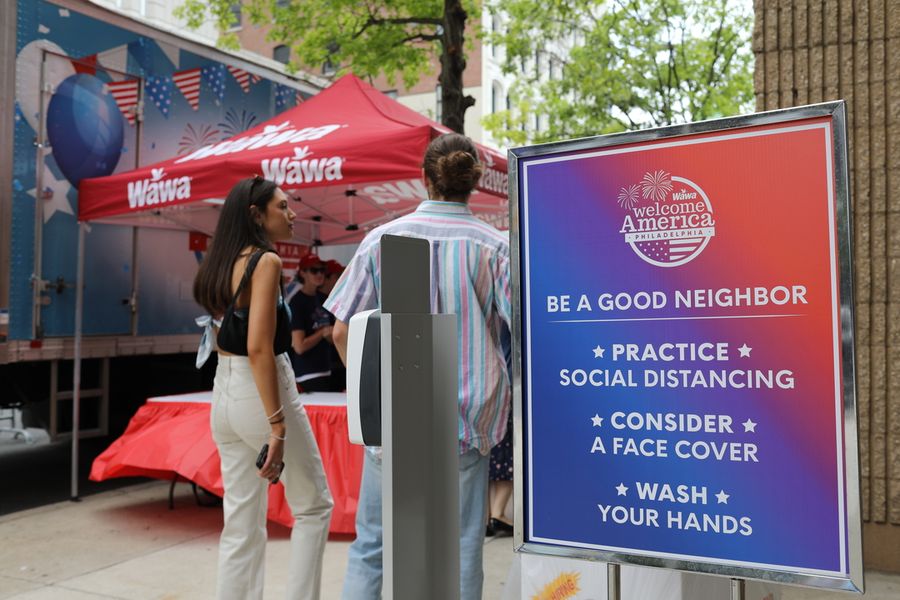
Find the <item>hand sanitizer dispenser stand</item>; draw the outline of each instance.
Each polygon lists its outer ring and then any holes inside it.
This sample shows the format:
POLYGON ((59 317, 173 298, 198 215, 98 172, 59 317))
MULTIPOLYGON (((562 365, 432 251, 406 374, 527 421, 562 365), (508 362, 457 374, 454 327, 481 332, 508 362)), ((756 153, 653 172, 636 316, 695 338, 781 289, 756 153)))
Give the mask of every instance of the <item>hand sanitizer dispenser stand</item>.
POLYGON ((388 600, 459 600, 458 390, 456 314, 430 314, 430 246, 427 240, 386 235, 381 238, 381 311, 364 312, 351 318, 348 346, 348 416, 351 441, 383 447, 383 599, 388 600), (380 348, 380 357, 372 356, 375 348, 380 348), (373 392, 380 385, 380 398, 373 392), (376 330, 381 342, 376 344, 376 330), (380 424, 377 418, 380 403, 380 424))

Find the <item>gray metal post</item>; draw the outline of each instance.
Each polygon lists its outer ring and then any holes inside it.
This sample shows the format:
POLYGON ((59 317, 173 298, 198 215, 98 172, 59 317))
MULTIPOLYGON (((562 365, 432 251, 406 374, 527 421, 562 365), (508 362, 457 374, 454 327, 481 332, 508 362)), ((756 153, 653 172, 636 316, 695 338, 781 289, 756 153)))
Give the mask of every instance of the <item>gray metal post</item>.
POLYGON ((621 565, 614 563, 607 563, 608 571, 607 575, 608 585, 608 600, 621 600, 621 565))
POLYGON ((81 389, 82 336, 83 306, 84 270, 85 239, 86 223, 79 223, 78 236, 76 286, 75 329, 73 367, 73 401, 72 424, 72 452, 71 475, 71 500, 78 500, 79 434, 81 389))
POLYGON ((745 590, 745 580, 734 578, 730 580, 731 586, 731 600, 745 600, 746 593, 745 590))
POLYGON ((424 240, 383 236, 381 245, 382 292, 381 343, 383 481, 383 596, 385 600, 459 600, 459 531, 457 363, 456 315, 430 315, 429 291, 430 287, 429 244, 424 240))

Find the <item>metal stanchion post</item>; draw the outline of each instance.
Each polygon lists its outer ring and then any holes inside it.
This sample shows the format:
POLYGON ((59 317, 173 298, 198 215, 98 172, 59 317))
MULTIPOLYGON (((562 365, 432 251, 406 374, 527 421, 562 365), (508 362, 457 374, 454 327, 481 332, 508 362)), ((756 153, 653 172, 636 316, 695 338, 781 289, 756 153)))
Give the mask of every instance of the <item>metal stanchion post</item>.
POLYGON ((619 564, 612 563, 608 563, 608 572, 607 576, 608 582, 608 600, 621 600, 621 568, 619 564))
POLYGON ((731 581, 731 600, 745 600, 745 580, 741 579, 736 579, 732 578, 731 581))

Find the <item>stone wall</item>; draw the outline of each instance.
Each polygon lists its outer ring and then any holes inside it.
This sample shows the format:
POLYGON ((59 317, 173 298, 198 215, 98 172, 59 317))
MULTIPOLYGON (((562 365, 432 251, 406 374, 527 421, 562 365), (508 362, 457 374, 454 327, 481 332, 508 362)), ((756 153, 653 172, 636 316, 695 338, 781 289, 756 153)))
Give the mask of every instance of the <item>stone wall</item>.
POLYGON ((866 566, 900 572, 900 0, 754 0, 755 18, 754 40, 756 108, 760 111, 840 99, 847 102, 850 181, 853 238, 855 322, 864 555, 866 566))

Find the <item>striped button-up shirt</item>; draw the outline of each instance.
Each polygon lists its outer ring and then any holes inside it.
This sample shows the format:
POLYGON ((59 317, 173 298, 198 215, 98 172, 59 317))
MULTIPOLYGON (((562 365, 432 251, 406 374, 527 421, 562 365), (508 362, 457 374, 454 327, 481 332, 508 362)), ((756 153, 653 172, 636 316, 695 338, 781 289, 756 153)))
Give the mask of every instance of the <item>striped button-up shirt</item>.
POLYGON ((466 204, 446 201, 423 201, 415 212, 378 227, 367 235, 324 305, 338 319, 347 323, 355 313, 377 307, 380 294, 380 237, 387 234, 427 239, 431 247, 431 309, 433 313, 457 313, 458 349, 458 392, 460 453, 474 448, 485 454, 505 436, 510 407, 509 338, 511 312, 510 295, 509 245, 507 236, 474 216, 466 204))

